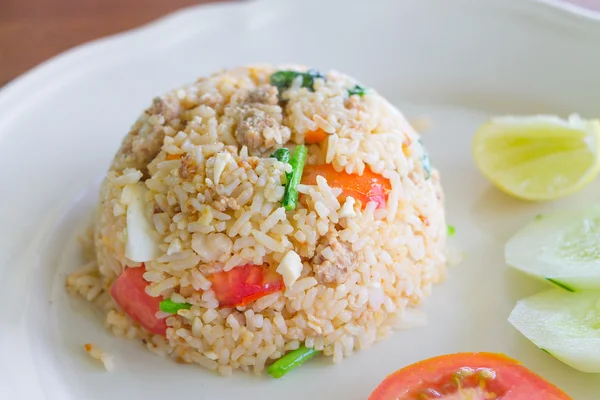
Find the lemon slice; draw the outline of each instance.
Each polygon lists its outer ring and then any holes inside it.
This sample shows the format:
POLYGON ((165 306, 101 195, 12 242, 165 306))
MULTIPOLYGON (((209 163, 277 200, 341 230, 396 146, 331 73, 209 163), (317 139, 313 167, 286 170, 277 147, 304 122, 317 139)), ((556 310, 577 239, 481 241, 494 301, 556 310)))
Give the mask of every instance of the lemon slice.
POLYGON ((535 201, 550 200, 567 196, 582 188, 596 176, 600 169, 600 161, 598 157, 600 146, 600 122, 596 120, 585 120, 574 114, 565 120, 555 116, 543 115, 534 116, 509 116, 497 117, 482 125, 475 134, 473 152, 476 164, 483 174, 496 186, 503 191, 518 198, 535 201))

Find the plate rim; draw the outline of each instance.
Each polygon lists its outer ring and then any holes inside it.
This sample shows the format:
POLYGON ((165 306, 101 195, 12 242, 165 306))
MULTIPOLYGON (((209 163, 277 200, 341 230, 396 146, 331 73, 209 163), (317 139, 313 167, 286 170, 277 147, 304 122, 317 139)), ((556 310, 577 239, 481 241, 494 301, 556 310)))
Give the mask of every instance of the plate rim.
MULTIPOLYGON (((240 12, 258 5, 272 4, 278 1, 277 5, 281 7, 281 0, 253 0, 246 3, 233 2, 194 6, 182 9, 134 29, 99 39, 77 46, 46 61, 16 79, 0 91, 0 107, 6 107, 4 112, 0 117, 0 146, 2 146, 2 140, 7 136, 8 130, 3 132, 3 128, 9 127, 12 120, 21 118, 21 108, 27 109, 36 98, 28 99, 23 97, 31 86, 41 84, 39 96, 43 96, 65 83, 48 81, 55 73, 63 74, 75 65, 88 59, 120 51, 122 47, 130 48, 138 41, 145 41, 149 38, 154 38, 156 34, 172 29, 180 21, 192 18, 206 18, 212 14, 211 9, 221 14, 228 7, 240 12)), ((489 10, 499 6, 504 9, 518 13, 526 11, 540 17, 542 22, 555 27, 563 17, 568 17, 568 22, 577 22, 587 28, 592 28, 590 35, 600 36, 600 13, 581 12, 563 6, 574 6, 559 0, 489 0, 485 4, 475 0, 471 3, 489 10)), ((181 34, 202 36, 201 30, 191 29, 181 34)), ((147 49, 139 49, 134 54, 144 53, 147 49)), ((83 68, 82 74, 88 73, 89 69, 83 68)), ((168 45, 168 38, 162 43, 168 45)), ((420 0, 402 0, 406 2, 420 0)), ((468 5, 468 0, 462 3, 468 5)), ((296 0, 284 0, 290 2, 296 0)))

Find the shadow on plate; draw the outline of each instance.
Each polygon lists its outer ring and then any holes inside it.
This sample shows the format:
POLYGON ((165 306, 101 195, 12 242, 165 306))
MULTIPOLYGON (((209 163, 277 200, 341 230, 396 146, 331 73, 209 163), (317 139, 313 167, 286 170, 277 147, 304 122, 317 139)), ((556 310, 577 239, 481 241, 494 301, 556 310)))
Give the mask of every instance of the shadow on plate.
POLYGON ((496 188, 490 185, 484 191, 477 199, 471 209, 472 219, 475 225, 495 240, 505 243, 509 238, 527 222, 535 217, 536 214, 540 212, 540 204, 517 199, 502 192, 496 188))

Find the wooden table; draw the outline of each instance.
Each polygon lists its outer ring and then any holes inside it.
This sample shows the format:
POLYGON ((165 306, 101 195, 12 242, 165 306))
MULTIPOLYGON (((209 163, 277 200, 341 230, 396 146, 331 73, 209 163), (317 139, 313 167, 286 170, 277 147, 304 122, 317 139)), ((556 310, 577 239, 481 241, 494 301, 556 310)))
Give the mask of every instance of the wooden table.
MULTIPOLYGON (((0 87, 12 79, 41 62, 61 52, 78 44, 135 27, 150 21, 176 9, 190 5, 224 0, 0 0, 0 87)), ((568 0, 575 3, 600 10, 600 0, 568 0)))
POLYGON ((45 60, 76 45, 101 37, 136 27, 177 9, 196 4, 206 3, 223 0, 0 0, 0 87, 12 79, 45 60))

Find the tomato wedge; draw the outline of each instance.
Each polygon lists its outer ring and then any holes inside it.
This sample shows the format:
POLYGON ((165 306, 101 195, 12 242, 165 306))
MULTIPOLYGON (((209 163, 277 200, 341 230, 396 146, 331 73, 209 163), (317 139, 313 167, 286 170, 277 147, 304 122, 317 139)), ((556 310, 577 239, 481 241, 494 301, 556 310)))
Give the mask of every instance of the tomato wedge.
POLYGON ((115 280, 110 290, 110 294, 125 313, 144 328, 151 333, 165 336, 167 327, 165 320, 156 318, 156 314, 159 310, 159 305, 162 298, 149 296, 145 290, 148 283, 143 277, 145 270, 144 264, 141 267, 125 268, 124 272, 115 280))
POLYGON ((211 287, 219 301, 220 306, 227 307, 243 306, 269 294, 282 290, 284 286, 283 280, 281 276, 266 265, 261 266, 252 264, 248 264, 236 267, 231 270, 214 273, 207 278, 213 283, 211 287))
POLYGON ((465 399, 480 400, 572 400, 569 396, 525 367, 519 362, 501 354, 489 353, 457 353, 430 358, 401 369, 390 375, 380 384, 370 396, 369 400, 422 400, 430 399, 461 400, 465 399))
POLYGON ((369 168, 365 168, 363 175, 351 174, 336 171, 331 164, 320 164, 322 165, 305 166, 301 182, 302 184, 311 185, 315 185, 317 176, 322 175, 331 187, 342 189, 342 193, 338 199, 342 202, 349 196, 362 203, 363 207, 370 201, 377 202, 377 208, 385 208, 387 197, 391 187, 389 180, 378 174, 373 173, 369 168))

